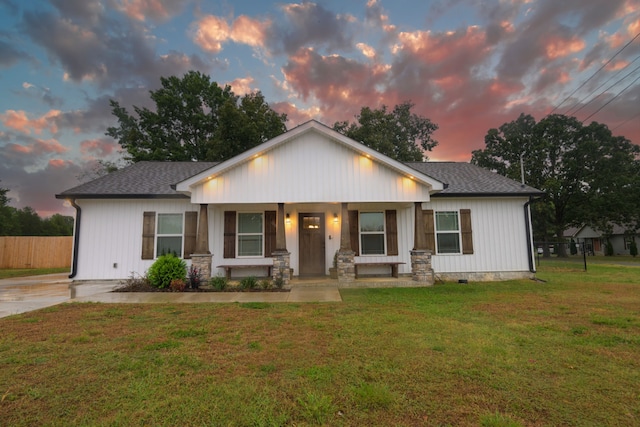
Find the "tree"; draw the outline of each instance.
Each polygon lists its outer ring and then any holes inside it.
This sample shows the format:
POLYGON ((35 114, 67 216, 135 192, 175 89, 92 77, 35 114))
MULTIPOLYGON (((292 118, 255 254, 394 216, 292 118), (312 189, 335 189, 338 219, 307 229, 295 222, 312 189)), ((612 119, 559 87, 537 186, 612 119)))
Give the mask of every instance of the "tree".
POLYGON ((422 161, 427 159, 425 152, 430 151, 439 143, 432 138, 432 134, 439 127, 428 119, 410 112, 414 104, 408 101, 395 106, 392 111, 388 111, 385 105, 378 109, 373 110, 364 106, 356 117, 356 122, 352 123, 346 121, 334 123, 333 129, 379 152, 399 161, 422 161))
MULTIPOLYGON (((638 184, 638 156, 640 149, 622 137, 614 137, 605 125, 594 122, 585 127, 577 118, 560 115, 551 115, 536 123, 532 116, 521 114, 519 118, 496 129, 490 129, 485 138, 485 149, 473 151, 471 162, 514 179, 521 179, 520 164, 522 159, 525 182, 546 192, 545 202, 533 205, 534 235, 537 240, 548 241, 553 237, 561 241, 564 230, 569 226, 587 223, 601 229, 613 221, 632 221, 638 210, 638 197, 629 197, 628 191, 638 184)), ((560 245, 559 256, 566 255, 565 245, 560 245)))
POLYGON ((232 92, 230 86, 220 87, 207 76, 191 70, 181 79, 177 77, 161 78, 162 88, 149 93, 156 106, 155 111, 134 106, 135 116, 131 114, 116 101, 110 100, 112 114, 118 118, 118 126, 108 128, 106 134, 117 140, 126 152, 126 160, 136 162, 146 160, 175 161, 221 161, 229 158, 285 132, 286 115, 277 113, 270 108, 260 92, 239 97, 232 92))

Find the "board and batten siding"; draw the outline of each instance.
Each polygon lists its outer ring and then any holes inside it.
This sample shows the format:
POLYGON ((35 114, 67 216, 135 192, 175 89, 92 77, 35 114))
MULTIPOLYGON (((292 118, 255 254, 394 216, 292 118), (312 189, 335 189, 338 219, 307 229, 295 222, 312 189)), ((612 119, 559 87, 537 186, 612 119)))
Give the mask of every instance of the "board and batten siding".
POLYGON ((474 254, 462 255, 437 254, 432 257, 432 265, 436 275, 450 273, 481 273, 504 272, 528 272, 529 265, 524 214, 524 205, 528 199, 520 198, 495 198, 441 199, 435 198, 425 206, 436 211, 458 211, 462 209, 470 209, 471 217, 474 254))
POLYGON ((124 279, 133 275, 143 275, 155 260, 141 260, 142 248, 142 235, 143 213, 147 211, 153 211, 157 213, 183 213, 189 211, 197 211, 198 207, 194 206, 187 200, 158 200, 154 199, 134 200, 92 200, 82 199, 76 201, 82 210, 81 225, 78 256, 78 270, 74 280, 105 280, 124 279))
POLYGON ((193 203, 271 203, 275 202, 296 203, 376 202, 412 202, 416 200, 428 201, 430 196, 427 186, 412 179, 389 167, 362 155, 339 143, 327 143, 326 136, 312 132, 300 136, 299 140, 278 147, 231 169, 214 178, 192 188, 191 199, 193 203))

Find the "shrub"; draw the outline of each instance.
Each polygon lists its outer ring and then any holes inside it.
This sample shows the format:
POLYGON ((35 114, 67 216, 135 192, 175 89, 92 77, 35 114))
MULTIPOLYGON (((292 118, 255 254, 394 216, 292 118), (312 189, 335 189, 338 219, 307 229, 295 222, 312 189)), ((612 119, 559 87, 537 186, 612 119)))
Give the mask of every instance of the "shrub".
POLYGON ((273 288, 273 282, 269 279, 267 278, 260 281, 260 287, 264 290, 269 290, 273 288))
POLYGON ((638 254, 638 249, 637 244, 635 240, 635 237, 633 237, 630 244, 630 255, 634 257, 635 258, 638 254))
POLYGON ((197 268, 195 266, 191 265, 188 272, 188 281, 189 287, 193 289, 197 289, 200 287, 201 279, 201 271, 197 268))
POLYGON ((571 255, 575 255, 579 252, 578 251, 577 245, 574 239, 571 239, 570 246, 570 251, 571 255))
POLYGON ((147 272, 147 276, 152 285, 158 288, 163 289, 169 287, 172 280, 175 279, 179 279, 184 280, 186 272, 186 264, 182 259, 170 254, 160 256, 152 265, 147 272))
POLYGON ((278 289, 282 289, 284 285, 284 279, 280 276, 274 280, 274 284, 278 289))
POLYGON ((608 240, 607 241, 605 244, 605 255, 608 256, 612 256, 614 255, 614 251, 612 243, 608 240))
POLYGON ((257 280, 256 278, 252 276, 248 276, 241 279, 240 284, 240 288, 243 290, 251 290, 257 287, 257 280))
POLYGON ((215 289, 219 291, 222 291, 226 289, 228 285, 228 281, 226 277, 222 276, 215 276, 217 277, 212 277, 209 282, 210 285, 215 289))
POLYGON ((186 289, 186 284, 184 280, 180 279, 172 279, 170 283, 170 287, 171 291, 176 292, 182 292, 186 289))

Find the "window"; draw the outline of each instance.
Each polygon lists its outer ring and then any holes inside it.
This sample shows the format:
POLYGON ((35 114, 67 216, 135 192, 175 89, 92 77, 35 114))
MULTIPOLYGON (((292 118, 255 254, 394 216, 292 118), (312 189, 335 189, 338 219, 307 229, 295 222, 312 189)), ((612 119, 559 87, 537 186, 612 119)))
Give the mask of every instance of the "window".
POLYGON ((436 212, 435 215, 436 229, 437 253, 442 254, 457 254, 461 253, 460 246, 460 232, 458 212, 452 211, 446 212, 436 212))
POLYGON ((183 214, 158 214, 157 226, 156 257, 167 254, 173 254, 180 257, 182 253, 183 214))
POLYGON ((263 255, 263 213, 238 213, 237 231, 238 253, 238 257, 254 257, 263 255))
POLYGON ((384 212, 361 212, 359 220, 360 241, 361 255, 385 255, 385 216, 384 212))

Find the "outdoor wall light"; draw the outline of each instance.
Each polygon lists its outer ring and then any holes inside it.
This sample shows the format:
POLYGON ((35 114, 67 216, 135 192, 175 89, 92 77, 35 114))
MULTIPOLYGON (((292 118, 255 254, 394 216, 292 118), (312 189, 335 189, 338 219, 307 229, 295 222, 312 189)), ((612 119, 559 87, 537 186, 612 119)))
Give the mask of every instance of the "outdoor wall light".
POLYGON ((336 213, 334 213, 333 221, 334 223, 338 223, 339 219, 338 218, 338 214, 336 213))
POLYGON ((285 217, 285 220, 286 224, 290 224, 291 222, 290 215, 288 212, 285 217))

